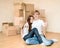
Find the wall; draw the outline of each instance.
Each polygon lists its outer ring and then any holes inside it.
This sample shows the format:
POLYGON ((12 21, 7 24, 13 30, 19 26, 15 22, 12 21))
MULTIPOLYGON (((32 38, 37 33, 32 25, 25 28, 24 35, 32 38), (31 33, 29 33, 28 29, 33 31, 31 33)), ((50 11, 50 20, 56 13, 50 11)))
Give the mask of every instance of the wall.
POLYGON ((46 29, 50 32, 59 32, 60 34, 60 0, 40 0, 40 5, 39 5, 41 9, 45 9, 46 11, 46 16, 48 20, 48 29, 46 29))
MULTIPOLYGON (((52 32, 60 32, 60 0, 14 0, 16 2, 21 2, 30 3, 35 5, 35 9, 45 9, 46 15, 48 22, 48 27, 47 31, 52 32)), ((0 0, 0 31, 2 26, 1 27, 1 23, 5 21, 6 22, 7 21, 8 22, 12 22, 13 20, 13 0, 4 0, 0 0)))
POLYGON ((0 32, 2 29, 2 23, 5 22, 13 22, 13 0, 0 0, 0 32))

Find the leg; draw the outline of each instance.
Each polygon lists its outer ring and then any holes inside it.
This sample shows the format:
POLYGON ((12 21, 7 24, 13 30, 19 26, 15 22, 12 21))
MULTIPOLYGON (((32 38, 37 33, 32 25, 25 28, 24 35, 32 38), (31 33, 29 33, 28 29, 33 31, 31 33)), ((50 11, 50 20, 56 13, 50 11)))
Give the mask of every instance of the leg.
POLYGON ((34 36, 33 30, 32 32, 30 32, 26 35, 25 35, 23 39, 26 41, 26 39, 31 38, 34 36))
POLYGON ((42 35, 41 35, 43 42, 46 46, 50 46, 54 43, 53 40, 48 40, 42 35))
POLYGON ((37 38, 40 44, 43 42, 41 37, 37 29, 38 28, 33 28, 31 32, 34 32, 34 34, 37 38))
POLYGON ((30 31, 32 32, 28 32, 30 33, 23 38, 25 40, 34 36, 34 34, 37 38, 40 44, 42 43, 42 39, 37 29, 38 28, 34 28, 30 31))
POLYGON ((39 42, 35 36, 31 38, 29 38, 26 40, 26 44, 31 45, 39 44, 39 42))

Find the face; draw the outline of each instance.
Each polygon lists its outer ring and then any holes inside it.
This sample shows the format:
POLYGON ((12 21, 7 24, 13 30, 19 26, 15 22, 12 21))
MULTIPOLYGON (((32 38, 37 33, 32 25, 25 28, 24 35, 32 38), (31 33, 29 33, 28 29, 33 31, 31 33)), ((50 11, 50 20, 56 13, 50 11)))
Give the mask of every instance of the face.
POLYGON ((33 17, 30 17, 30 23, 34 22, 33 21, 33 17))
POLYGON ((33 16, 34 16, 34 19, 38 19, 39 17, 39 13, 37 12, 35 12, 33 16))

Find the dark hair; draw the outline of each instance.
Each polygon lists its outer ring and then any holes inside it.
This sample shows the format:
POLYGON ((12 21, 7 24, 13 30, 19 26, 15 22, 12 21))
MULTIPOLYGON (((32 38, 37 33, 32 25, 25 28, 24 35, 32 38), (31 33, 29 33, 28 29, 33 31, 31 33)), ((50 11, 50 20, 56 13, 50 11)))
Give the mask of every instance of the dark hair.
POLYGON ((30 32, 32 27, 32 23, 30 22, 31 18, 32 17, 34 16, 30 15, 29 15, 27 20, 29 27, 28 31, 30 32))
POLYGON ((40 12, 37 10, 35 10, 34 13, 36 13, 37 12, 40 16, 40 12))

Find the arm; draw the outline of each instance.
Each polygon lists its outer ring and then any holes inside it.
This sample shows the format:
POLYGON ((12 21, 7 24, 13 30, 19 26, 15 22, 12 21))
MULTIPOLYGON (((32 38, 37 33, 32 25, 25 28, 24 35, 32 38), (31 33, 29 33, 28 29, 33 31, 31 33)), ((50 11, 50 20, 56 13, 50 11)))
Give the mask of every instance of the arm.
POLYGON ((43 22, 42 29, 43 35, 47 36, 46 35, 47 24, 47 21, 45 22, 43 22))
POLYGON ((21 30, 21 37, 23 38, 28 32, 28 25, 27 22, 21 30))
POLYGON ((44 37, 46 34, 46 29, 43 25, 42 30, 44 37))

